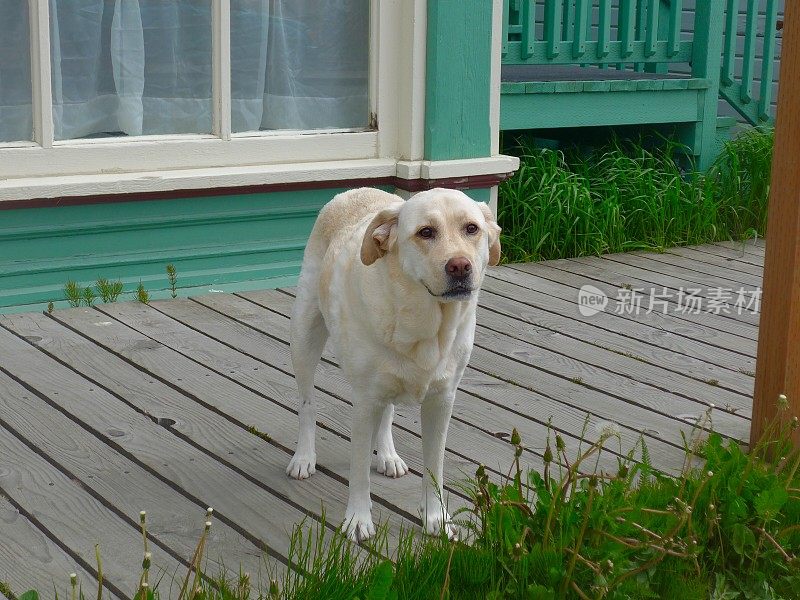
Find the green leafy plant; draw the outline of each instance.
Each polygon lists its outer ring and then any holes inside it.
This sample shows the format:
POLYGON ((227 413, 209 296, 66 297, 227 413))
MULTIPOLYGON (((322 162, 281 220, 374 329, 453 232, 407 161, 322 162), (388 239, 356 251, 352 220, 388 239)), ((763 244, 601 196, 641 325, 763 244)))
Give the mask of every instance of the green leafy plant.
POLYGON ((150 300, 150 297, 142 282, 140 280, 136 293, 137 301, 138 301, 144 304, 148 304, 150 300))
POLYGON ((97 279, 96 284, 97 293, 98 293, 104 303, 112 303, 117 301, 123 290, 124 286, 121 280, 119 280, 112 282, 105 278, 102 277, 97 279))
POLYGON ((177 297, 177 292, 176 287, 178 278, 176 269, 173 264, 167 264, 166 269, 169 285, 170 285, 171 295, 173 299, 177 297))
POLYGON ((86 306, 93 306, 96 299, 96 296, 94 292, 91 287, 87 286, 82 289, 82 299, 86 306))
MULTIPOLYGON (((343 600, 512 599, 569 600, 677 599, 686 600, 794 600, 800 587, 800 449, 791 444, 798 431, 798 419, 786 419, 788 401, 781 395, 779 416, 747 455, 736 442, 698 428, 685 440, 685 466, 676 477, 660 473, 653 467, 644 437, 624 456, 619 447, 619 433, 612 424, 602 427, 596 440, 583 439, 576 456, 568 456, 560 433, 548 431, 541 472, 521 469, 522 439, 515 429, 508 438, 513 458, 507 477, 494 477, 482 464, 462 489, 472 501, 453 515, 462 532, 461 540, 422 537, 401 529, 396 551, 389 557, 386 525, 379 526, 377 536, 364 545, 351 544, 341 531, 331 531, 322 519, 294 527, 287 558, 291 567, 278 578, 272 568, 266 573, 268 584, 255 590, 247 573, 233 579, 209 576, 201 568, 213 511, 209 509, 204 530, 185 576, 175 581, 180 600, 305 600, 321 598, 343 600), (618 464, 612 472, 598 470, 600 456, 613 447, 618 464)), ((151 584, 151 563, 145 513, 139 516, 145 554, 134 600, 158 600, 160 583, 151 584)), ((83 598, 75 580, 71 580, 72 595, 83 598)), ((103 575, 98 553, 98 573, 103 575)), ((12 600, 16 597, 0 588, 12 600)))
POLYGON ((82 286, 73 280, 68 280, 64 287, 64 295, 70 306, 75 307, 80 306, 84 299, 82 286))
POLYGON ((765 234, 773 131, 757 129, 741 135, 729 144, 708 173, 698 173, 681 167, 683 148, 679 144, 665 140, 655 148, 640 141, 624 141, 617 139, 588 152, 579 148, 558 151, 538 148, 524 141, 519 147, 505 149, 520 156, 520 167, 516 174, 500 186, 497 220, 503 229, 502 242, 505 262, 552 259, 644 249, 661 250, 673 246, 752 237, 765 234))

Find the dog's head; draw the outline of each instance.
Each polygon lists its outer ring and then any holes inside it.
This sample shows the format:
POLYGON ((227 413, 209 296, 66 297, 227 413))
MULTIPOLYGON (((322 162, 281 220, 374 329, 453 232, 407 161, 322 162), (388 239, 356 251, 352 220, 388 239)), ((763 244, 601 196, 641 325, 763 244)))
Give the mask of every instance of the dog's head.
POLYGON ((448 301, 470 300, 481 284, 486 266, 498 264, 500 257, 499 227, 487 204, 474 201, 461 191, 437 188, 417 194, 405 202, 400 202, 378 213, 367 228, 361 247, 361 261, 368 266, 387 254, 395 253, 400 267, 407 276, 425 286, 430 294, 443 302, 448 301))

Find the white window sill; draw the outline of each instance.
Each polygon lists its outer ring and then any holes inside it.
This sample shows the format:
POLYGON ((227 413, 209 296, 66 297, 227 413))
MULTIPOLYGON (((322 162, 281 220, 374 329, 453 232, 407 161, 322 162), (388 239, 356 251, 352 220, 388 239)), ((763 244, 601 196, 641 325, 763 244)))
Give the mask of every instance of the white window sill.
POLYGON ((369 159, 265 165, 146 171, 127 173, 105 173, 74 175, 44 176, 0 179, 0 203, 5 202, 73 197, 148 194, 162 192, 166 194, 180 190, 212 190, 218 188, 225 194, 232 188, 246 188, 251 187, 341 181, 343 187, 351 185, 354 180, 360 180, 359 185, 364 185, 364 180, 377 180, 376 184, 394 177, 406 180, 450 179, 511 173, 517 169, 519 161, 516 157, 500 155, 486 158, 450 161, 398 161, 394 159, 369 159))

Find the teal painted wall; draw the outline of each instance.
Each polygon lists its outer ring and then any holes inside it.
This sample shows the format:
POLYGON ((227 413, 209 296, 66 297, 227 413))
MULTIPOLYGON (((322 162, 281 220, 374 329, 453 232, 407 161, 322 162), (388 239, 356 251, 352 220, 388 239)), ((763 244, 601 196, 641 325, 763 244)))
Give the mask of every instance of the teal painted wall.
POLYGON ((169 262, 177 267, 180 287, 206 286, 206 290, 226 284, 262 283, 261 287, 269 287, 268 279, 297 275, 306 241, 320 207, 342 189, 321 190, 87 205, 0 211, 0 308, 23 305, 38 309, 49 301, 63 299, 63 285, 69 279, 88 285, 100 277, 123 280, 126 290, 133 290, 140 281, 157 295, 167 287, 165 268, 169 262))
MULTIPOLYGON (((165 267, 171 262, 177 268, 179 293, 182 297, 218 291, 235 291, 293 285, 299 272, 306 241, 320 208, 336 194, 347 188, 306 191, 115 203, 0 211, 0 313, 45 309, 49 300, 66 307, 62 286, 70 279, 84 285, 92 285, 100 276, 112 280, 121 279, 126 286, 122 300, 132 299, 140 280, 153 298, 169 297, 165 267)), ((489 201, 489 189, 473 189, 466 192, 477 201, 489 201)))
POLYGON ((492 20, 493 1, 489 0, 428 0, 425 138, 424 150, 425 158, 431 160, 442 160, 462 158, 477 158, 491 155, 490 111, 489 107, 490 95, 492 20))

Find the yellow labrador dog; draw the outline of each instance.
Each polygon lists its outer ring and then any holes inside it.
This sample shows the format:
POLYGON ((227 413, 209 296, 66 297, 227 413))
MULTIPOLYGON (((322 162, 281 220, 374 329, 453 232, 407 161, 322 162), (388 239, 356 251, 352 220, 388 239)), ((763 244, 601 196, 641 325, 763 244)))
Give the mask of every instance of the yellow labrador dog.
POLYGON ((499 228, 488 206, 474 201, 461 191, 437 188, 417 194, 408 200, 376 189, 362 188, 339 194, 320 211, 305 252, 291 323, 291 350, 300 396, 298 444, 286 474, 302 480, 315 473, 315 440, 316 414, 313 396, 314 373, 328 336, 332 338, 337 356, 353 390, 349 497, 344 526, 351 539, 364 540, 376 532, 371 516, 370 471, 373 449, 377 450, 377 471, 391 477, 400 477, 409 470, 394 448, 391 428, 395 404, 421 405, 422 441, 425 470, 420 511, 426 533, 456 535, 442 501, 443 460, 446 435, 456 391, 472 350, 478 293, 487 265, 497 265, 500 255, 499 228))

